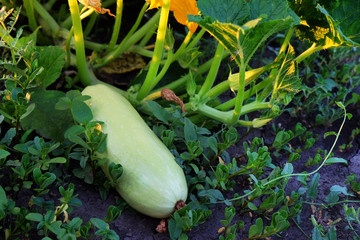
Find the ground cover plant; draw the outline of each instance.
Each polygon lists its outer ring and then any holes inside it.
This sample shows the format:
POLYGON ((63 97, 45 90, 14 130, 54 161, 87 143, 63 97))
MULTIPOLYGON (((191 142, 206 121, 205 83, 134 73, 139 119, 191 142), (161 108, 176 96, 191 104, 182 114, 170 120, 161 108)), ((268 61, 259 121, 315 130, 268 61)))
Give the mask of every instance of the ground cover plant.
POLYGON ((359 200, 359 84, 360 2, 356 0, 336 1, 237 0, 137 1, 134 5, 128 1, 26 1, 3 1, 0 13, 1 60, 2 86, 0 108, 1 137, 0 160, 0 228, 4 239, 276 239, 294 239, 295 233, 306 239, 360 239, 359 200), (168 156, 176 167, 169 167, 167 163, 150 158, 157 155, 168 156), (98 100, 114 95, 112 107, 98 100), (135 76, 123 73, 141 69, 135 76), (121 114, 117 105, 126 106, 121 114))

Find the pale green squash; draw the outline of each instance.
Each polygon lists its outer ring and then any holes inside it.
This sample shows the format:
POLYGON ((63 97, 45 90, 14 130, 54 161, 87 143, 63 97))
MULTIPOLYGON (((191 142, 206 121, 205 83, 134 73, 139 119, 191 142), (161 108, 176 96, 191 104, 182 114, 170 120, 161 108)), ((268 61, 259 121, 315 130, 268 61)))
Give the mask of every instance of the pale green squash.
POLYGON ((100 156, 105 157, 110 161, 121 164, 124 170, 116 189, 129 205, 138 211, 146 215, 158 218, 168 217, 173 212, 178 201, 185 201, 187 197, 187 183, 182 169, 176 162, 173 155, 148 126, 129 102, 113 88, 102 84, 92 86, 86 87, 83 91, 83 95, 88 95, 92 98, 87 102, 91 109, 95 120, 104 122, 103 131, 108 134, 105 153, 100 156))

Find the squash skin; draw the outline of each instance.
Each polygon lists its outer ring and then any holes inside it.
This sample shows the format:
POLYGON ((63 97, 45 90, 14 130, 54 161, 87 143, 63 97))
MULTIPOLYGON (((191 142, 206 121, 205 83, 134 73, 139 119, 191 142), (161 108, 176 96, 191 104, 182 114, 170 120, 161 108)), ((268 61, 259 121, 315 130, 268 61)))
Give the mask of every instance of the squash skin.
MULTIPOLYGON (((167 148, 148 126, 131 104, 118 92, 110 87, 102 84, 85 87, 82 94, 91 96, 91 99, 87 101, 92 111, 95 120, 104 122, 103 132, 107 134, 106 151, 99 156, 106 158, 110 161, 123 166, 123 173, 116 187, 118 192, 131 207, 146 215, 157 218, 165 218, 174 212, 176 203, 181 200, 186 201, 188 189, 184 173, 180 166, 176 162, 174 157, 167 148)), ((105 174, 109 177, 107 170, 107 163, 103 167, 105 174)))

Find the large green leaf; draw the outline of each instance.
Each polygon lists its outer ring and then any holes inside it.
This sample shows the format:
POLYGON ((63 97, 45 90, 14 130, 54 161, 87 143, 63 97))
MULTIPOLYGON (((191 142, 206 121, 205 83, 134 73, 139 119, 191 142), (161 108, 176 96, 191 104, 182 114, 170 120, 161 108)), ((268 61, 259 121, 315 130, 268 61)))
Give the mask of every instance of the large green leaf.
MULTIPOLYGON (((232 14, 218 13, 218 11, 213 9, 216 7, 209 3, 205 6, 212 6, 210 11, 207 7, 202 13, 203 17, 197 16, 189 16, 189 20, 196 22, 216 38, 226 49, 232 53, 238 63, 244 62, 246 64, 261 44, 272 35, 300 23, 300 19, 289 7, 286 0, 268 0, 264 1, 254 0, 249 3, 250 10, 249 21, 240 26, 235 23, 227 20, 234 20, 234 17, 227 17, 230 16, 234 16, 232 14)), ((217 9, 227 8, 226 2, 227 4, 233 1, 221 1, 211 0, 210 3, 217 3, 217 9)))
POLYGON ((289 6, 287 0, 253 0, 249 2, 250 11, 249 20, 260 18, 264 18, 264 21, 269 21, 281 19, 284 19, 290 16, 295 20, 298 22, 300 21, 299 17, 295 14, 289 6))
POLYGON ((216 20, 223 23, 231 23, 241 25, 245 19, 249 14, 249 6, 245 0, 198 0, 197 5, 202 15, 208 16, 214 21, 216 20))
POLYGON ((36 129, 42 136, 60 141, 64 138, 64 133, 69 127, 73 125, 73 121, 72 116, 70 110, 56 110, 55 105, 61 97, 65 97, 65 93, 60 91, 50 90, 45 90, 41 88, 37 88, 31 95, 31 100, 35 105, 35 109, 26 117, 21 121, 22 126, 27 129, 28 128, 36 129))
MULTIPOLYGON (((327 10, 322 7, 319 5, 316 7, 318 8, 320 12, 324 14, 328 22, 329 26, 329 33, 326 35, 324 44, 325 48, 340 46, 360 46, 360 44, 355 42, 344 34, 337 23, 327 11, 327 10)), ((360 23, 359 19, 357 23, 360 23)))
POLYGON ((37 52, 38 56, 37 58, 39 67, 43 67, 45 69, 39 75, 36 80, 39 85, 39 83, 45 88, 47 87, 57 80, 61 73, 63 67, 65 63, 65 52, 61 47, 55 46, 47 46, 45 47, 36 47, 35 51, 37 52))
MULTIPOLYGON (((294 59, 295 55, 295 51, 291 45, 289 45, 288 51, 282 64, 278 71, 273 72, 277 74, 272 74, 274 79, 273 84, 273 90, 271 100, 277 103, 281 103, 288 104, 291 98, 291 94, 289 95, 288 93, 295 93, 299 90, 301 82, 298 76, 298 68, 297 63, 294 59)), ((268 77, 272 77, 271 75, 268 77)))
POLYGON ((355 42, 360 43, 360 0, 341 0, 339 6, 332 11, 332 16, 337 23, 341 30, 344 34, 346 36, 350 39, 355 42))
POLYGON ((289 16, 287 18, 283 19, 261 22, 263 19, 259 18, 252 20, 241 26, 241 27, 231 23, 210 22, 209 19, 204 19, 198 22, 200 26, 201 26, 205 29, 217 39, 226 49, 232 53, 236 60, 240 63, 242 58, 244 63, 247 64, 250 59, 255 52, 262 43, 272 35, 283 30, 288 28, 294 23, 294 19, 289 16))

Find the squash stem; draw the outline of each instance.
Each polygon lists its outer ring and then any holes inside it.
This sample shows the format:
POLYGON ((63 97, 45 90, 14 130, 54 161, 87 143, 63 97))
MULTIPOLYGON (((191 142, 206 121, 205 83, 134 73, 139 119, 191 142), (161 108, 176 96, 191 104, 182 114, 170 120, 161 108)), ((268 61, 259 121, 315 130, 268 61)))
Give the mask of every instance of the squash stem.
POLYGON ((213 85, 217 75, 221 61, 222 61, 222 57, 224 50, 224 48, 222 44, 220 43, 219 42, 214 56, 212 60, 212 64, 206 78, 204 83, 201 88, 198 94, 201 97, 205 95, 210 90, 213 85))
POLYGON ((142 100, 145 96, 149 94, 150 91, 153 86, 153 83, 156 77, 159 67, 162 56, 164 46, 165 42, 165 37, 166 33, 169 14, 170 8, 170 0, 164 0, 163 5, 161 9, 159 24, 156 40, 155 45, 154 54, 150 63, 149 71, 148 72, 144 82, 140 89, 138 94, 137 96, 137 100, 142 100))
POLYGON ((68 0, 69 5, 73 23, 74 33, 74 37, 76 54, 76 58, 79 75, 81 82, 86 86, 94 84, 96 81, 96 79, 93 79, 93 75, 90 74, 86 61, 85 49, 83 35, 82 26, 81 22, 79 9, 78 4, 76 0, 68 0))
POLYGON ((114 26, 111 38, 107 49, 106 53, 108 53, 113 50, 117 42, 119 35, 121 27, 122 18, 123 6, 123 0, 117 0, 116 17, 114 26))

